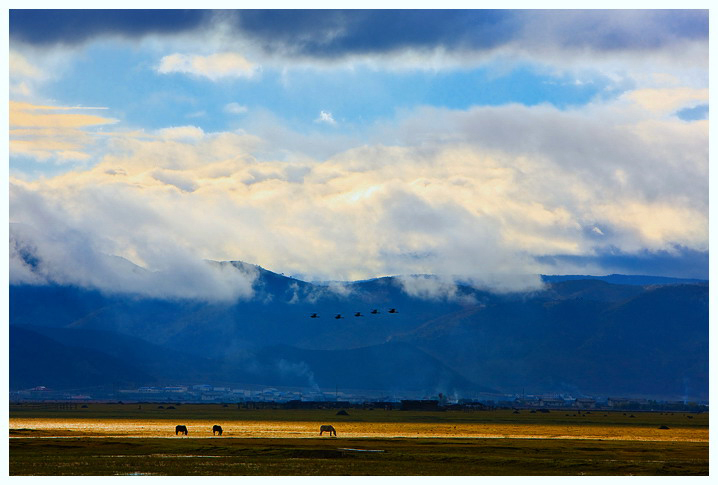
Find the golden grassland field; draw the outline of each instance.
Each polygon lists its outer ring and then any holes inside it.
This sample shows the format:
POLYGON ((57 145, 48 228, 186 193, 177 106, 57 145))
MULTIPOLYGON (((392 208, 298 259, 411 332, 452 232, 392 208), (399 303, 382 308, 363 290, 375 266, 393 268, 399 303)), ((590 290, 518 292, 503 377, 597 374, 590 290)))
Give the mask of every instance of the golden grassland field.
POLYGON ((337 409, 296 410, 274 409, 240 409, 235 405, 207 404, 89 404, 85 407, 58 408, 10 404, 10 475, 583 475, 708 475, 708 413, 692 413, 554 410, 549 413, 510 410, 423 412, 375 409, 347 409, 348 415, 337 415, 337 409), (332 424, 337 430, 338 437, 319 436, 319 424, 332 424), (176 424, 187 425, 188 437, 174 435, 176 424), (222 437, 211 434, 215 423, 224 427, 222 437))

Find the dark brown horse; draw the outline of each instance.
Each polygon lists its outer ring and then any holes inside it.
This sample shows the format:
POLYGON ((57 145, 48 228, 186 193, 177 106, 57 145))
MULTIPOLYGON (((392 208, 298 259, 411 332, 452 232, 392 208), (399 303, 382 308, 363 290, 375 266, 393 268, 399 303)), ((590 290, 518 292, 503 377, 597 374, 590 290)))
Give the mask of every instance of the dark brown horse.
POLYGON ((188 430, 186 426, 184 425, 177 425, 175 429, 176 435, 177 435, 181 433, 185 435, 188 435, 188 430))
POLYGON ((320 437, 323 433, 324 432, 328 432, 331 437, 332 435, 336 437, 336 431, 334 427, 330 425, 321 425, 320 428, 320 437))
POLYGON ((218 425, 214 425, 212 429, 213 435, 219 434, 217 435, 222 436, 223 431, 222 427, 218 425))

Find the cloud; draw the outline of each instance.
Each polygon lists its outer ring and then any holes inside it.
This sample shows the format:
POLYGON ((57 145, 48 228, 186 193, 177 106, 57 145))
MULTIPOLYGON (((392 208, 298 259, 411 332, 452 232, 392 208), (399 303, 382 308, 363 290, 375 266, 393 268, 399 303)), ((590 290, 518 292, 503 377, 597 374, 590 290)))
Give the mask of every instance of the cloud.
POLYGON ((643 89, 630 92, 624 96, 635 102, 643 108, 657 113, 670 114, 682 108, 691 107, 701 103, 707 103, 709 98, 708 89, 674 88, 666 88, 662 89, 643 89))
POLYGON ((196 29, 205 22, 211 11, 158 9, 154 10, 127 9, 121 10, 66 9, 62 10, 35 9, 31 10, 12 9, 9 14, 10 22, 10 36, 12 41, 45 46, 58 43, 65 44, 78 44, 97 37, 120 36, 132 38, 146 36, 152 34, 174 34, 196 29))
MULTIPOLYGON (((134 255, 134 259, 144 261, 143 267, 117 255, 121 241, 110 242, 101 231, 94 230, 89 226, 96 223, 107 229, 113 222, 96 218, 87 224, 77 220, 73 221, 67 207, 60 208, 48 207, 43 200, 28 192, 22 186, 12 185, 11 190, 16 202, 23 199, 32 206, 36 223, 41 219, 45 225, 39 227, 23 224, 10 224, 10 253, 9 262, 11 284, 59 284, 86 287, 109 293, 123 293, 153 298, 194 299, 209 301, 232 301, 253 296, 253 283, 259 274, 248 267, 242 268, 201 260, 197 255, 178 244, 173 235, 154 233, 126 235, 127 249, 134 255)), ((135 211, 131 217, 143 217, 135 211)))
POLYGON ((37 79, 43 77, 43 73, 40 69, 29 62, 25 56, 15 51, 9 51, 9 68, 11 76, 15 76, 23 78, 37 79))
POLYGON ((231 114, 243 114, 247 112, 248 108, 235 102, 233 102, 228 104, 224 106, 224 111, 231 114))
MULTIPOLYGON (((183 44, 186 48, 195 49, 199 46, 207 52, 235 52, 240 45, 244 54, 256 62, 282 70, 296 66, 320 66, 362 63, 376 68, 382 60, 390 60, 387 69, 414 69, 465 68, 467 61, 475 65, 497 58, 535 61, 549 57, 555 61, 563 58, 584 59, 586 65, 625 55, 656 65, 655 54, 666 54, 685 63, 697 55, 707 59, 708 10, 648 10, 502 10, 498 9, 446 10, 312 10, 243 10, 12 10, 10 17, 10 38, 13 45, 48 47, 55 45, 74 46, 108 38, 149 41, 157 45, 183 44)), ((218 69, 194 66, 192 62, 214 63, 203 57, 174 54, 162 60, 169 71, 205 75, 218 69)), ((240 65, 229 70, 237 77, 244 77, 248 71, 240 65)))
POLYGON ((99 126, 117 123, 116 119, 87 114, 83 111, 104 109, 105 108, 44 106, 10 101, 9 105, 10 123, 10 154, 17 156, 27 156, 39 160, 53 159, 58 161, 67 160, 85 160, 90 158, 89 154, 84 151, 95 142, 92 129, 99 126))
POLYGON ((158 181, 175 187, 184 192, 192 192, 196 190, 198 186, 193 180, 185 176, 181 172, 179 173, 174 171, 160 170, 156 170, 152 173, 152 177, 158 181))
POLYGON ((336 121, 334 119, 332 115, 332 113, 325 111, 321 110, 319 116, 315 121, 316 122, 320 123, 324 123, 332 125, 336 125, 336 121))
POLYGON ((75 111, 105 109, 107 108, 85 107, 66 107, 42 106, 10 101, 10 124, 11 128, 82 128, 82 127, 115 123, 117 120, 102 117, 98 116, 74 113, 56 113, 56 111, 75 111))
POLYGON ((476 304, 475 298, 470 293, 462 293, 459 288, 453 280, 448 279, 434 275, 412 275, 410 276, 399 276, 394 281, 398 284, 402 291, 411 297, 430 300, 444 300, 453 302, 457 301, 468 304, 476 304))
MULTIPOLYGON (((202 260, 243 260, 280 272, 305 275, 308 280, 356 280, 385 275, 435 274, 443 280, 405 280, 406 291, 431 297, 458 298, 454 288, 457 282, 506 291, 535 284, 520 275, 559 272, 576 267, 576 261, 593 261, 597 272, 608 248, 623 255, 663 254, 678 246, 701 254, 708 249, 708 125, 704 120, 687 123, 673 116, 656 120, 652 111, 627 96, 608 103, 570 110, 513 105, 455 110, 424 107, 404 114, 394 122, 376 124, 368 144, 346 149, 322 161, 298 152, 288 159, 267 159, 256 156, 275 142, 242 132, 205 132, 194 127, 174 127, 136 137, 113 138, 102 161, 92 168, 32 182, 11 179, 10 220, 36 229, 22 241, 25 246, 37 246, 52 267, 43 273, 69 282, 78 266, 78 282, 128 290, 131 279, 110 277, 114 265, 99 257, 81 262, 82 251, 127 261, 153 274, 169 274, 178 261, 193 261, 186 273, 200 272, 202 260), (91 264, 103 269, 92 276, 91 264)), ((27 269, 14 258, 15 278, 29 278, 27 269)), ((203 285, 224 295, 234 295, 221 282, 203 285)), ((188 280, 179 278, 177 294, 190 294, 188 280)))
POLYGON ((542 39, 540 44, 582 51, 590 50, 614 53, 619 50, 652 50, 681 41, 706 40, 708 36, 708 10, 631 10, 405 10, 319 11, 253 10, 226 17, 238 33, 262 43, 266 50, 310 57, 335 57, 402 50, 428 50, 439 48, 449 51, 488 51, 511 45, 528 51, 536 48, 536 38, 542 39))
POLYGON ((200 140, 205 136, 204 132, 201 128, 194 126, 181 126, 177 127, 173 127, 161 129, 158 133, 159 137, 167 140, 190 141, 200 140))
POLYGON ((156 71, 162 74, 179 73, 205 77, 213 81, 228 78, 251 78, 257 73, 258 67, 239 54, 227 52, 204 56, 196 55, 174 54, 163 56, 156 71))

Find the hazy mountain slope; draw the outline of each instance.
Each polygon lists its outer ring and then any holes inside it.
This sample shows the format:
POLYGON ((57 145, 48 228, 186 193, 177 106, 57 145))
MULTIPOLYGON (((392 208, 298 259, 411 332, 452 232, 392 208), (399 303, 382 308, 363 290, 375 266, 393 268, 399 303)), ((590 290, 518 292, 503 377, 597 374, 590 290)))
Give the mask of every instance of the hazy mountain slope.
POLYGON ((143 385, 154 383, 154 378, 141 370, 130 360, 117 358, 96 350, 90 350, 62 344, 52 339, 26 329, 10 325, 10 389, 18 389, 42 386, 59 389, 80 389, 96 387, 111 388, 115 385, 143 385))
POLYGON ((577 298, 549 299, 503 299, 486 306, 470 308, 437 318, 414 331, 397 337, 426 351, 479 382, 508 391, 545 392, 550 389, 591 394, 620 394, 680 397, 686 394, 707 396, 708 340, 707 285, 674 285, 649 288, 618 302, 601 301, 604 291, 599 292, 597 300, 586 300, 586 294, 577 298))
POLYGON ((447 381, 453 386, 487 387, 509 392, 569 392, 597 394, 669 396, 707 396, 708 330, 708 284, 617 285, 598 279, 568 279, 547 284, 543 289, 524 293, 497 294, 458 285, 449 292, 417 296, 406 294, 407 279, 389 277, 344 284, 311 284, 248 265, 257 275, 254 298, 230 302, 145 298, 119 294, 109 295, 74 287, 46 286, 10 286, 10 323, 31 326, 65 346, 77 346, 131 362, 146 376, 166 381, 199 379, 204 382, 248 382, 270 385, 288 380, 307 386, 306 376, 285 372, 289 368, 311 371, 322 386, 334 387, 330 373, 341 369, 354 386, 416 386, 429 389, 432 383, 447 381), (355 375, 358 369, 373 369, 367 376, 355 375), (398 343, 408 344, 391 352, 385 350, 398 343), (428 377, 422 381, 412 376, 424 372, 428 377), (388 314, 388 308, 397 308, 398 313, 388 314))
POLYGON ((640 286, 657 285, 682 284, 700 284, 707 283, 707 281, 698 279, 665 277, 660 276, 611 274, 603 276, 583 275, 541 275, 542 280, 548 283, 552 283, 575 280, 599 280, 608 283, 620 285, 636 285, 640 286))
POLYGON ((274 373, 274 381, 280 384, 290 385, 299 381, 305 386, 327 388, 339 387, 345 389, 349 388, 394 391, 407 390, 433 392, 447 392, 489 389, 475 384, 448 368, 438 360, 411 346, 403 343, 389 343, 380 345, 341 351, 309 350, 280 346, 263 349, 254 355, 260 366, 274 373))
POLYGON ((95 351, 125 362, 132 363, 134 368, 151 377, 154 382, 166 385, 182 383, 210 378, 219 378, 216 372, 219 365, 217 361, 196 355, 186 349, 170 349, 149 343, 141 339, 112 332, 71 328, 57 328, 30 326, 24 326, 20 328, 49 338, 62 345, 78 349, 82 352, 95 351))

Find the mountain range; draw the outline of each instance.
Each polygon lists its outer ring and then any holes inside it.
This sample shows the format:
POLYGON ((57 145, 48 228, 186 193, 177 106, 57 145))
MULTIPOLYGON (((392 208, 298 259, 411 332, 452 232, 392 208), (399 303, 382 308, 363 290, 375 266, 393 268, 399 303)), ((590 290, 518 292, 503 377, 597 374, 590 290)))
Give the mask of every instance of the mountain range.
POLYGON ((449 292, 431 297, 407 294, 400 278, 386 277, 335 285, 305 282, 244 263, 224 263, 257 271, 253 298, 221 302, 171 298, 149 298, 66 285, 10 285, 10 388, 14 390, 42 386, 58 389, 84 389, 92 387, 195 384, 288 386, 318 389, 368 389, 397 393, 415 391, 463 396, 485 393, 571 393, 575 395, 618 396, 703 400, 708 397, 708 285, 706 281, 640 276, 543 276, 543 287, 530 291, 499 293, 458 284, 449 292))

